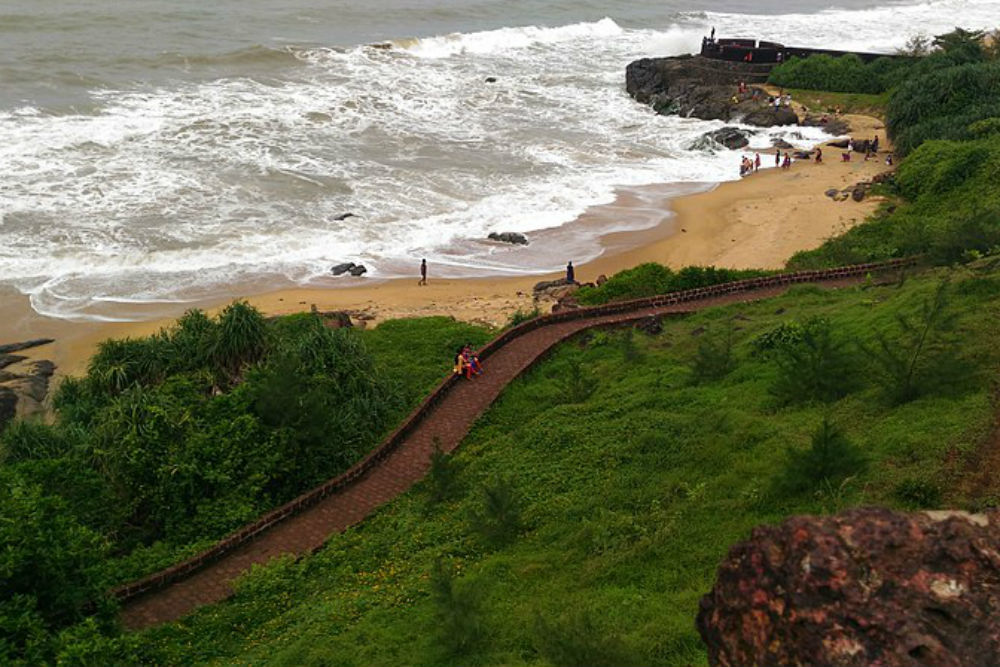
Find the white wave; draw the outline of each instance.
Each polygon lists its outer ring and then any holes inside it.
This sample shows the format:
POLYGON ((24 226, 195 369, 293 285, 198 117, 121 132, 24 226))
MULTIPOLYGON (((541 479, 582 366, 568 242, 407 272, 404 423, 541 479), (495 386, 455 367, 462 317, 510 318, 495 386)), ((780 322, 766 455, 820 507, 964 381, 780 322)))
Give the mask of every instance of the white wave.
POLYGON ((613 19, 606 17, 599 21, 579 23, 557 27, 541 27, 537 26, 513 27, 470 33, 454 33, 450 35, 403 41, 398 44, 412 54, 425 58, 441 58, 464 54, 474 54, 481 55, 521 49, 540 44, 549 45, 570 41, 614 38, 625 32, 613 19))
MULTIPOLYGON (((959 14, 965 26, 1000 13, 1000 0, 948 0, 867 10, 767 16, 710 13, 688 16, 663 30, 625 30, 611 19, 552 28, 522 27, 422 39, 397 49, 295 49, 301 63, 285 80, 236 78, 150 89, 95 91, 96 112, 53 115, 28 107, 0 115, 0 174, 0 279, 18 285, 39 312, 77 319, 126 312, 139 317, 162 301, 199 299, 227 284, 302 284, 324 279, 332 262, 363 261, 374 278, 400 275, 419 256, 449 267, 455 276, 556 269, 565 262, 556 254, 535 253, 529 267, 474 241, 493 231, 535 232, 562 226, 593 205, 612 202, 616 188, 666 182, 705 183, 738 178, 740 152, 692 152, 686 148, 694 138, 723 124, 658 116, 623 92, 624 67, 633 58, 693 51, 712 24, 720 35, 744 34, 796 44, 856 48, 890 50, 912 32, 944 31, 959 14), (449 250, 458 242, 466 253, 458 258, 449 250)), ((600 252, 597 240, 580 233, 565 250, 579 262, 600 252)), ((776 130, 754 136, 749 151, 767 146, 776 130)), ((817 129, 800 128, 803 145, 821 140, 817 129)))

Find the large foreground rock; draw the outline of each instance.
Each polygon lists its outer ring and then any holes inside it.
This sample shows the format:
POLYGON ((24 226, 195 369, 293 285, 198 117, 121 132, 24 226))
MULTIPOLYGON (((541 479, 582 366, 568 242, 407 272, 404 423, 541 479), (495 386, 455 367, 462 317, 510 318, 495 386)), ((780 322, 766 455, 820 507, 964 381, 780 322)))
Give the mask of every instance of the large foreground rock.
POLYGON ((944 512, 903 514, 879 508, 857 509, 826 517, 794 517, 777 526, 765 526, 754 529, 749 540, 733 547, 718 571, 716 585, 702 600, 696 626, 707 646, 710 665, 936 665, 1000 665, 1000 519, 1000 512, 977 515, 944 512))

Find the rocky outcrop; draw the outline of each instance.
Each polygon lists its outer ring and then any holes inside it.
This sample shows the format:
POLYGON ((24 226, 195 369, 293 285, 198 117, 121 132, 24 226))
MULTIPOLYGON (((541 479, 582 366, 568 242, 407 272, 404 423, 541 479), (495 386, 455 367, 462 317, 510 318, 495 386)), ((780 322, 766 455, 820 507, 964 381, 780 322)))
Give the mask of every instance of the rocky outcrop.
MULTIPOLYGON (((0 432, 14 417, 23 418, 41 413, 44 409, 44 403, 49 393, 50 383, 56 367, 51 361, 45 360, 28 361, 24 356, 0 353, 0 432)), ((51 342, 51 339, 38 339, 45 342, 31 341, 0 346, 0 349, 20 350, 51 342)))
POLYGON ((1000 511, 977 516, 958 512, 899 513, 880 508, 853 509, 834 516, 795 516, 779 525, 755 527, 749 540, 733 547, 719 569, 713 589, 701 601, 696 625, 707 647, 710 665, 970 665, 1000 665, 1000 626, 995 621, 1000 611, 1000 511))
POLYGON ((750 87, 743 93, 737 92, 740 81, 747 83, 766 77, 766 72, 762 73, 755 66, 709 59, 698 56, 679 56, 664 58, 645 58, 630 63, 626 70, 626 90, 637 101, 651 105, 658 113, 690 116, 706 120, 739 120, 748 125, 765 126, 797 124, 798 118, 793 110, 783 107, 776 109, 768 103, 768 96, 763 90, 750 87))
POLYGON ((487 236, 490 240, 517 245, 528 245, 528 240, 524 234, 513 232, 505 232, 501 233, 493 232, 487 236))

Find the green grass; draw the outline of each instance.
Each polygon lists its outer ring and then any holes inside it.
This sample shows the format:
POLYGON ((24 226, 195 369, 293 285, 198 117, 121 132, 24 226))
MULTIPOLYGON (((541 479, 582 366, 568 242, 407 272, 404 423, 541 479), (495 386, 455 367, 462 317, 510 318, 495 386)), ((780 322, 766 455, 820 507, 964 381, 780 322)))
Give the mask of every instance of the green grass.
POLYGON ((809 111, 815 113, 834 112, 838 107, 842 113, 869 115, 884 120, 889 98, 889 92, 878 94, 848 93, 842 93, 792 88, 785 88, 785 92, 791 94, 794 100, 808 107, 809 111))
POLYGON ((714 309, 666 322, 661 336, 638 335, 627 345, 622 332, 595 332, 560 346, 549 359, 512 384, 474 428, 454 458, 462 491, 453 501, 433 503, 428 487, 418 486, 357 527, 331 538, 326 549, 297 563, 287 560, 244 576, 232 601, 204 609, 182 622, 123 637, 99 655, 132 664, 314 666, 350 665, 705 664, 705 654, 693 624, 699 598, 712 586, 716 566, 734 542, 745 538, 752 526, 802 512, 827 512, 862 503, 904 507, 941 493, 947 505, 968 506, 978 500, 955 495, 962 461, 982 440, 992 421, 988 388, 998 361, 995 318, 982 316, 1000 306, 1000 270, 987 267, 927 273, 897 285, 846 289, 833 293, 806 286, 765 302, 714 309), (916 312, 946 273, 953 278, 951 306, 959 316, 949 344, 977 369, 960 388, 892 408, 871 376, 862 376, 859 389, 834 403, 779 406, 769 392, 776 371, 771 361, 751 354, 751 340, 785 322, 825 316, 845 339, 870 341, 878 332, 892 332, 897 314, 916 312), (805 449, 824 417, 838 426, 869 460, 864 473, 839 485, 787 496, 776 483, 786 468, 788 448, 805 449), (505 479, 518 501, 521 533, 505 545, 483 539, 477 523, 483 521, 482 489, 505 479), (702 336, 732 326, 738 367, 721 381, 693 385, 689 366, 702 336), (566 379, 577 365, 595 391, 568 403, 566 379))

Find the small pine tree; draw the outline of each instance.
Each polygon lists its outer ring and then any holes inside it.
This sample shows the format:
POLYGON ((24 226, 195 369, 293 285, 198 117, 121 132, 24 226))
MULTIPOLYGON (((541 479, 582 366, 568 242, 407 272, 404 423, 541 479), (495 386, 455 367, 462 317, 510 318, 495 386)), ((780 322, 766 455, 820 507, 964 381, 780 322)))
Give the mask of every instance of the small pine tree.
POLYGON ((897 316, 899 333, 894 339, 881 335, 876 338, 876 346, 861 346, 873 362, 877 372, 877 378, 891 402, 899 404, 914 400, 927 390, 932 381, 945 383, 959 373, 962 366, 947 347, 934 348, 942 334, 951 328, 956 316, 948 311, 949 286, 946 280, 940 283, 932 296, 923 302, 918 317, 914 319, 903 314, 897 316))
POLYGON ((692 380, 695 384, 705 383, 720 380, 734 370, 736 366, 736 360, 733 354, 733 328, 729 325, 721 335, 705 334, 699 344, 695 356, 691 362, 692 380))
POLYGON ((436 615, 435 633, 439 636, 441 643, 453 654, 462 654, 478 642, 482 635, 479 591, 469 582, 459 582, 454 569, 438 557, 434 563, 430 572, 430 595, 435 607, 436 615))
POLYGON ((455 497, 460 487, 458 476, 459 468, 454 459, 442 450, 440 440, 434 436, 434 451, 431 455, 427 489, 430 501, 435 504, 447 501, 455 497))
POLYGON ((506 543, 513 539, 521 530, 520 504, 516 493, 510 482, 504 479, 498 479, 482 488, 481 508, 472 512, 471 518, 472 526, 490 545, 498 546, 506 543))
POLYGON ((788 492, 798 493, 824 485, 836 484, 863 471, 867 465, 863 452, 855 445, 837 428, 826 417, 812 437, 810 449, 798 450, 789 448, 787 461, 780 485, 788 492))
POLYGON ((831 322, 822 318, 815 318, 804 323, 799 340, 776 348, 774 358, 778 372, 771 392, 783 403, 818 401, 833 401, 846 394, 857 385, 857 363, 855 357, 845 341, 836 337, 831 322))
POLYGON ((592 380, 584 370, 579 360, 574 358, 569 361, 568 371, 562 379, 560 383, 563 396, 568 403, 581 403, 587 400, 594 390, 595 386, 592 380))

